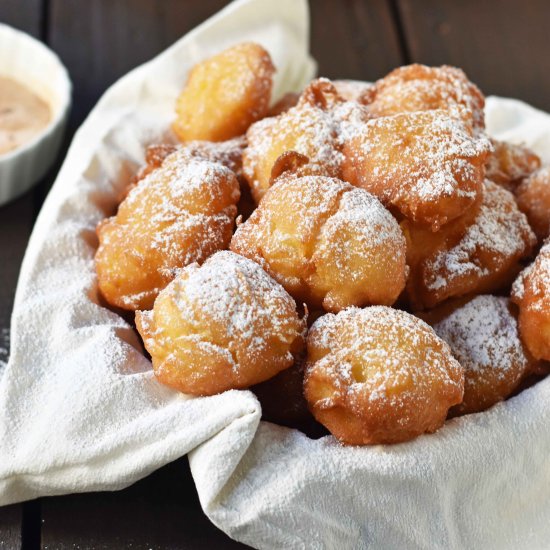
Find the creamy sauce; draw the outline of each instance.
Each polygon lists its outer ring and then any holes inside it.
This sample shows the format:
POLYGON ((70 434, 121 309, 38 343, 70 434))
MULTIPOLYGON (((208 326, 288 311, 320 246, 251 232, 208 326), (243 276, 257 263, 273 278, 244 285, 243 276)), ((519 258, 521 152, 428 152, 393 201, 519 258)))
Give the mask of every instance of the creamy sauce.
POLYGON ((51 118, 51 113, 48 104, 24 85, 10 78, 0 76, 0 155, 13 151, 31 140, 47 126, 51 118))

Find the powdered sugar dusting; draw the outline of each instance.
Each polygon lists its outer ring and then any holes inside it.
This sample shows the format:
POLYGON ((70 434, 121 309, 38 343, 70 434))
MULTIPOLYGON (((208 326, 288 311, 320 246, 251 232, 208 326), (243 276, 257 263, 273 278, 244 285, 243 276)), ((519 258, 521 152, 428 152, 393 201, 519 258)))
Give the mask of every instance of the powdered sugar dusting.
POLYGON ((375 197, 363 190, 337 179, 318 176, 288 177, 279 179, 269 190, 252 216, 238 228, 231 242, 231 249, 259 263, 298 300, 304 301, 313 308, 322 307, 330 311, 338 311, 351 305, 365 305, 371 303, 392 304, 405 285, 406 272, 405 257, 406 245, 404 236, 397 222, 375 197), (385 275, 391 277, 391 284, 379 283, 385 275))
POLYGON ((397 222, 375 197, 362 189, 349 188, 341 197, 336 211, 326 221, 320 230, 313 257, 314 262, 318 265, 328 261, 338 269, 338 277, 334 275, 333 292, 337 287, 334 283, 338 280, 348 290, 353 291, 358 296, 363 295, 363 302, 351 302, 358 306, 368 303, 393 303, 405 283, 406 275, 405 257, 406 245, 404 236, 397 222), (372 276, 380 270, 385 269, 392 282, 386 285, 384 291, 364 288, 368 286, 372 276), (362 259, 358 266, 353 259, 356 254, 362 259), (368 270, 365 266, 377 266, 368 270), (344 242, 342 235, 347 236, 344 242))
POLYGON ((253 189, 264 189, 268 186, 262 173, 262 163, 276 148, 277 152, 273 161, 282 153, 289 150, 295 151, 308 157, 309 161, 307 167, 309 173, 323 174, 330 176, 338 175, 343 158, 338 149, 337 128, 332 118, 319 108, 302 103, 277 117, 265 119, 251 126, 247 134, 248 146, 244 153, 243 162, 244 174, 253 189))
POLYGON ((382 401, 389 404, 397 410, 403 409, 409 403, 426 404, 433 396, 432 390, 436 381, 442 394, 455 392, 462 393, 462 369, 453 358, 447 344, 440 340, 428 325, 416 317, 401 311, 381 306, 374 306, 365 309, 349 308, 336 315, 328 314, 317 320, 312 327, 308 339, 308 350, 321 356, 316 362, 308 364, 307 377, 316 371, 324 371, 326 377, 334 386, 334 392, 325 398, 324 407, 334 406, 342 400, 352 401, 360 396, 370 402, 382 401))
POLYGON ((456 279, 468 276, 479 279, 496 273, 510 264, 510 258, 518 259, 529 253, 535 242, 535 237, 524 214, 517 209, 512 194, 486 179, 484 196, 478 213, 473 223, 468 227, 459 242, 448 250, 440 250, 433 259, 427 260, 425 281, 426 287, 432 290, 438 290, 447 286, 456 279), (479 260, 481 253, 491 258, 490 265, 479 260))
POLYGON ((240 136, 229 140, 218 142, 213 142, 201 140, 197 140, 189 141, 183 144, 176 145, 170 144, 154 144, 147 147, 146 152, 146 165, 138 172, 132 182, 137 183, 155 169, 161 166, 165 159, 174 152, 178 150, 178 155, 182 160, 187 154, 190 160, 194 158, 221 164, 233 171, 239 178, 242 174, 242 153, 246 145, 246 140, 244 136, 240 136))
POLYGON ((242 154, 246 145, 246 139, 243 135, 229 140, 218 142, 213 142, 196 140, 187 142, 180 147, 188 152, 191 156, 212 162, 222 164, 231 170, 240 178, 242 171, 242 154))
POLYGON ((340 96, 347 101, 360 101, 362 96, 374 87, 372 83, 354 80, 335 80, 332 82, 340 96))
MULTIPOLYGON (((295 180, 283 179, 275 184, 277 191, 273 190, 272 197, 277 193, 281 193, 279 200, 281 207, 287 199, 292 201, 292 208, 296 208, 300 213, 296 218, 296 233, 305 236, 308 241, 315 238, 321 225, 333 214, 338 207, 338 203, 344 192, 350 190, 351 186, 342 181, 332 178, 320 178, 313 176, 305 176, 295 180)), ((262 212, 266 217, 266 230, 274 216, 281 214, 269 208, 262 208, 262 212)))
MULTIPOLYGON (((459 119, 450 116, 443 111, 434 111, 429 114, 415 114, 407 116, 384 117, 371 120, 366 124, 369 130, 368 139, 361 142, 360 153, 355 153, 355 157, 362 155, 368 160, 386 168, 387 172, 375 171, 376 177, 381 179, 388 189, 391 189, 391 181, 402 166, 400 162, 393 164, 392 154, 404 144, 403 135, 409 136, 412 141, 407 147, 406 154, 412 162, 407 162, 409 186, 395 191, 400 196, 411 193, 425 200, 453 196, 460 187, 460 181, 468 181, 476 176, 469 159, 474 159, 490 151, 489 141, 484 138, 473 139, 459 119), (395 121, 399 121, 400 134, 391 134, 395 121)), ((475 191, 461 191, 475 199, 475 191)))
POLYGON ((273 345, 273 340, 279 340, 288 344, 296 338, 296 327, 289 322, 288 311, 295 311, 294 301, 282 287, 277 283, 257 264, 248 259, 228 251, 223 251, 215 254, 200 267, 193 265, 187 268, 187 278, 180 284, 177 280, 165 290, 177 306, 180 315, 187 319, 208 319, 218 326, 222 326, 229 339, 229 350, 235 342, 244 341, 250 343, 249 354, 262 353, 273 345))
POLYGON ((529 277, 535 263, 532 263, 523 270, 521 272, 513 283, 511 291, 511 296, 515 302, 520 302, 523 300, 525 293, 525 280, 529 277))
POLYGON ((443 320, 433 325, 435 332, 449 344, 454 355, 467 372, 472 371, 479 373, 485 370, 491 370, 491 377, 503 378, 509 376, 508 372, 513 369, 517 369, 522 374, 528 363, 519 335, 516 317, 511 312, 508 298, 485 295, 476 297, 453 312, 443 320))
POLYGON ((312 82, 303 93, 297 105, 276 117, 265 119, 251 126, 247 134, 248 146, 243 156, 244 174, 253 190, 260 196, 269 186, 270 169, 276 159, 284 152, 291 150, 304 155, 310 160, 300 173, 305 174, 316 174, 339 177, 344 158, 341 151, 342 145, 349 135, 356 133, 363 123, 371 117, 365 107, 354 101, 347 101, 338 95, 337 90, 328 79, 321 78, 312 82), (266 159, 272 163, 265 167, 266 159))
POLYGON ((434 230, 461 214, 476 199, 483 180, 483 162, 491 147, 490 142, 484 136, 474 136, 461 119, 441 110, 407 113, 373 119, 364 124, 355 135, 348 135, 349 142, 344 149, 347 159, 344 169, 344 178, 376 195, 384 204, 396 206, 405 216, 417 222, 432 225, 434 230))
POLYGON ((301 276, 311 271, 307 266, 313 252, 313 246, 323 223, 337 208, 341 194, 350 186, 339 180, 314 176, 304 176, 299 178, 281 177, 266 194, 252 216, 243 224, 239 226, 231 241, 231 249, 259 263, 287 289, 301 285, 301 276), (270 261, 274 258, 285 258, 285 269, 270 269, 270 261))
POLYGON ((550 307, 550 239, 547 240, 539 252, 534 262, 525 269, 515 281, 512 290, 512 299, 519 304, 521 309, 544 312, 548 312, 550 307))
MULTIPOLYGON (((359 188, 349 188, 342 196, 337 210, 326 222, 323 229, 326 241, 329 245, 334 242, 330 235, 335 236, 345 228, 353 228, 353 236, 367 248, 378 247, 384 245, 389 246, 397 252, 405 243, 403 235, 398 225, 393 217, 373 195, 359 188)), ((332 254, 336 255, 341 251, 333 249, 332 254)))
POLYGON ((369 90, 364 95, 364 101, 369 104, 369 109, 378 116, 385 116, 401 112, 408 112, 438 109, 452 110, 458 108, 462 113, 465 120, 471 119, 475 127, 479 129, 484 128, 484 97, 478 88, 469 80, 461 69, 449 66, 433 67, 417 64, 399 67, 380 80, 376 82, 373 89, 369 90))
POLYGON ((175 275, 179 269, 192 262, 202 262, 211 254, 228 246, 236 212, 236 203, 240 196, 239 185, 233 172, 223 165, 191 157, 182 149, 171 153, 157 169, 151 172, 134 187, 120 206, 117 216, 108 221, 99 228, 100 244, 96 257, 100 284, 111 277, 115 280, 124 281, 123 287, 116 283, 120 289, 117 304, 131 309, 146 308, 154 297, 175 275), (140 268, 136 274, 135 264, 139 264, 140 268), (109 260, 113 254, 117 261, 109 260), (144 282, 148 272, 151 276, 144 282))

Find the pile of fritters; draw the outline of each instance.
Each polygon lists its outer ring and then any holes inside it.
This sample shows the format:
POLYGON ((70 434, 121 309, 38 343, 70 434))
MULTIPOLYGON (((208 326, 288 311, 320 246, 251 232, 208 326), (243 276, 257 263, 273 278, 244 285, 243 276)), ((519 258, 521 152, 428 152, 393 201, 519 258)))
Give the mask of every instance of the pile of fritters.
POLYGON ((316 79, 300 93, 290 93, 273 104, 271 94, 275 69, 268 53, 258 45, 244 42, 194 66, 177 103, 173 130, 181 144, 154 144, 146 151, 146 164, 126 186, 116 215, 99 223, 96 264, 100 294, 109 305, 136 313, 136 323, 159 381, 183 392, 201 396, 250 387, 260 398, 265 418, 318 434, 320 422, 341 442, 354 445, 401 442, 441 427, 447 417, 484 411, 546 375, 550 352, 550 240, 542 247, 550 232, 550 171, 534 152, 520 145, 494 141, 484 133, 484 96, 459 68, 414 65, 398 68, 374 84, 316 79))

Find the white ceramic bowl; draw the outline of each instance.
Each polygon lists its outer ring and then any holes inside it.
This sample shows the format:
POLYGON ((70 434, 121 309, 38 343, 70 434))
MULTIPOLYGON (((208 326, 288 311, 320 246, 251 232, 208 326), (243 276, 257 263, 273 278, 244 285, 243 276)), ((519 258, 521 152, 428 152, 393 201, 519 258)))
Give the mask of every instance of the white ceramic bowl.
POLYGON ((0 76, 10 77, 24 84, 46 102, 51 110, 51 119, 48 125, 30 141, 21 147, 0 156, 0 205, 24 193, 44 175, 54 162, 59 151, 71 100, 71 84, 67 71, 57 56, 42 43, 26 34, 0 23, 0 76))

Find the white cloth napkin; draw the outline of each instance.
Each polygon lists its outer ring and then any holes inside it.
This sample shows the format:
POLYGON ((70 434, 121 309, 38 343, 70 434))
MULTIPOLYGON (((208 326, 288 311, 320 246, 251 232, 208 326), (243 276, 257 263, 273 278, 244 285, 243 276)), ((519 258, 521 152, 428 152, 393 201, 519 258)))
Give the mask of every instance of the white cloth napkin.
MULTIPOLYGON (((550 547, 550 378, 486 412, 452 420, 436 433, 402 445, 358 448, 341 447, 330 436, 314 441, 298 432, 260 421, 260 405, 250 391, 232 392, 208 398, 189 398, 158 384, 132 330, 121 318, 98 305, 93 263, 96 223, 114 203, 114 196, 125 178, 143 159, 143 146, 160 138, 172 114, 174 100, 192 63, 236 41, 255 40, 268 47, 279 69, 276 93, 302 87, 312 76, 314 66, 307 54, 307 5, 298 0, 245 0, 234 3, 150 63, 129 74, 108 91, 77 134, 64 165, 39 217, 22 268, 13 316, 12 355, 0 382, 0 505, 44 495, 122 488, 187 452, 203 508, 212 521, 231 536, 258 548, 546 549, 550 547)), ((550 163, 550 116, 517 101, 490 97, 487 107, 488 128, 494 136, 527 143, 550 163)))

